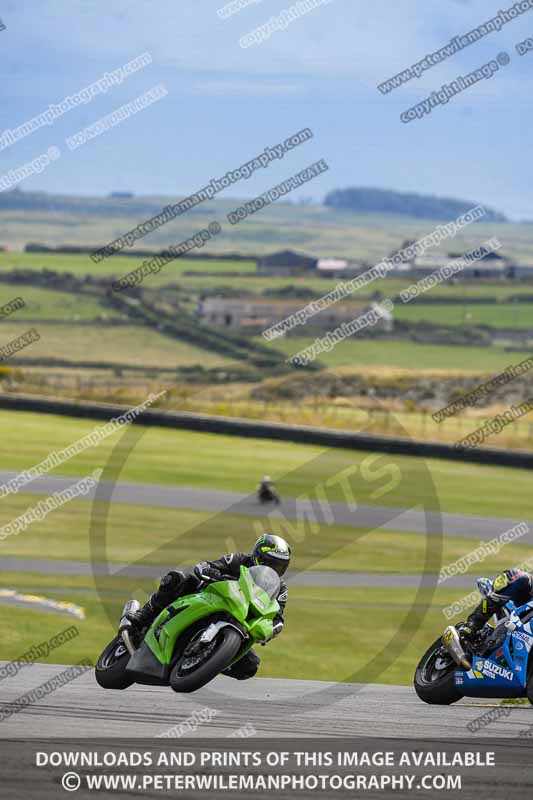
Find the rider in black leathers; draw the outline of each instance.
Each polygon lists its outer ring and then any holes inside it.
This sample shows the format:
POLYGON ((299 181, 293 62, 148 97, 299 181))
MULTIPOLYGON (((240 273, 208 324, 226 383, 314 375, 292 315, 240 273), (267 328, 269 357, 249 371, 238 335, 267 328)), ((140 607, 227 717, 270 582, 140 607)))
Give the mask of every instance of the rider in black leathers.
MULTIPOLYGON (((196 591, 201 584, 208 580, 214 581, 221 580, 226 574, 238 579, 241 566, 251 567, 260 564, 273 568, 280 577, 281 588, 277 600, 281 610, 273 622, 273 639, 280 634, 284 626, 283 616, 288 596, 287 587, 281 576, 285 573, 290 562, 291 551, 289 545, 280 537, 264 533, 257 541, 251 554, 239 552, 227 554, 215 560, 199 562, 193 568, 172 570, 162 578, 158 589, 150 598, 144 607, 130 617, 131 622, 139 629, 149 626, 160 612, 179 597, 196 591)), ((251 648, 242 658, 223 673, 239 680, 251 678, 256 674, 261 660, 251 648)))
POLYGON ((260 483, 258 487, 258 496, 260 501, 272 501, 278 505, 280 502, 280 498, 273 482, 268 475, 265 475, 260 483))

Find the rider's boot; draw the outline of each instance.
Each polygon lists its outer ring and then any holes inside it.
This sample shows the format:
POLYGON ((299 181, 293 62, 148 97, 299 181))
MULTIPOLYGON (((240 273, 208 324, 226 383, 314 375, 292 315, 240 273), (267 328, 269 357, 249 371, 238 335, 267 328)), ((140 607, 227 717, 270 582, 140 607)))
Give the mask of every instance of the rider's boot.
POLYGON ((144 606, 136 612, 126 616, 131 622, 134 628, 140 631, 142 629, 151 625, 162 609, 159 609, 153 605, 151 597, 144 606))

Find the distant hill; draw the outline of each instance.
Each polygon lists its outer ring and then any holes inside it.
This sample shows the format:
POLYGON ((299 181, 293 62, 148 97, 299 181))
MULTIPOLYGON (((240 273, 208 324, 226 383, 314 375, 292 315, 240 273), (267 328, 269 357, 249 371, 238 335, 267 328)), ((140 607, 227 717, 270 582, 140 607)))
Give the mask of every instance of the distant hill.
MULTIPOLYGON (((183 241, 216 220, 223 226, 221 234, 198 252, 200 262, 207 254, 239 254, 253 259, 282 250, 296 250, 315 258, 346 258, 357 263, 378 263, 386 253, 395 252, 406 239, 415 240, 430 232, 436 224, 433 218, 406 216, 406 207, 395 213, 358 212, 317 204, 307 205, 285 202, 283 197, 237 225, 226 224, 227 214, 242 203, 242 199, 221 196, 201 203, 136 242, 133 250, 157 252, 183 241)), ((86 251, 101 247, 163 210, 166 204, 180 200, 183 196, 151 196, 117 197, 61 195, 35 191, 0 192, 0 244, 12 251, 22 251, 28 243, 40 243, 51 248, 68 246, 86 251)), ((533 226, 492 223, 485 227, 494 227, 501 238, 506 258, 520 262, 525 259, 533 263, 533 226)), ((478 247, 479 239, 476 226, 468 226, 461 238, 461 248, 478 247)), ((445 222, 455 219, 455 210, 445 214, 445 222)), ((0 253, 1 267, 9 258, 9 253, 0 253)), ((485 220, 506 219, 491 212, 485 220)), ((458 207, 464 211, 468 203, 458 207)))
POLYGON ((17 188, 13 190, 0 193, 0 210, 46 211, 97 216, 107 215, 118 216, 143 215, 149 216, 158 213, 164 205, 159 198, 129 196, 125 193, 114 193, 107 197, 96 197, 50 194, 43 191, 23 191, 17 188))
MULTIPOLYGON (((50 194, 42 191, 23 191, 18 188, 11 191, 0 192, 0 211, 23 211, 48 212, 101 217, 149 217, 160 212, 167 203, 176 202, 184 196, 167 197, 161 196, 131 196, 127 193, 113 193, 109 196, 103 197, 50 194)), ((331 191, 325 198, 324 206, 339 210, 348 210, 360 214, 387 214, 428 220, 449 221, 474 207, 478 203, 455 199, 370 188, 348 188, 331 191)), ((211 212, 222 211, 226 205, 230 206, 236 201, 229 198, 220 198, 190 209, 187 216, 196 216, 207 209, 211 212)), ((508 221, 504 214, 484 206, 487 213, 482 222, 503 223, 508 221)))
MULTIPOLYGON (((386 214, 407 216, 419 219, 429 219, 437 221, 450 221, 478 204, 463 200, 411 193, 405 193, 374 188, 353 188, 333 190, 325 197, 324 205, 338 210, 349 210, 359 214, 372 213, 386 214)), ((487 215, 480 221, 504 223, 508 221, 504 214, 484 206, 487 215)))

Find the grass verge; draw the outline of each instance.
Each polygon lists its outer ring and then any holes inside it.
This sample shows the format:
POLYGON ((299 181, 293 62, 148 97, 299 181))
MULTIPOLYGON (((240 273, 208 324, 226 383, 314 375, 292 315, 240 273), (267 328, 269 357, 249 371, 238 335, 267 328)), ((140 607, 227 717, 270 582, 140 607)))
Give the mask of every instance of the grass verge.
MULTIPOLYGON (((357 673, 358 681, 375 683, 410 684, 416 664, 429 643, 439 635, 446 623, 441 608, 459 597, 461 593, 446 591, 438 592, 427 612, 421 605, 413 606, 415 591, 402 589, 384 597, 383 590, 373 589, 358 590, 323 587, 292 587, 286 615, 286 628, 281 636, 264 648, 258 648, 262 663, 259 675, 265 677, 335 681, 351 681, 357 673), (386 649, 380 657, 380 650, 396 635, 399 649, 386 649), (391 653, 397 653, 391 661, 391 653)), ((71 624, 78 626, 79 636, 52 652, 43 662, 68 664, 88 657, 94 661, 115 632, 115 622, 109 620, 97 595, 90 591, 84 594, 80 591, 72 595, 73 601, 85 608, 86 620, 80 621, 61 615, 0 606, 0 620, 3 632, 0 648, 0 660, 16 659, 32 646, 48 640, 71 624)), ((107 598, 109 608, 117 621, 125 598, 114 594, 107 598)), ((44 576, 23 576, 19 578, 21 587, 40 583, 44 576)), ((65 600, 66 596, 43 586, 42 591, 48 597, 65 600)), ((78 588, 89 588, 90 579, 78 579, 78 588)), ((15 589, 19 583, 18 578, 12 575, 9 585, 15 589)), ((66 579, 62 576, 56 576, 56 587, 66 579)), ((419 603, 429 602, 428 596, 417 599, 419 603)), ((45 584, 52 580, 52 576, 46 576, 45 584)))
MULTIPOLYGON (((184 566, 215 557, 232 550, 248 551, 259 534, 266 529, 286 537, 293 549, 293 568, 297 570, 420 574, 427 568, 426 559, 431 557, 432 571, 437 573, 442 565, 451 564, 477 549, 480 543, 472 538, 448 537, 444 540, 441 563, 437 559, 437 539, 431 538, 432 548, 427 556, 428 543, 424 534, 328 525, 302 527, 293 521, 217 513, 136 505, 113 504, 106 521, 101 516, 105 507, 85 500, 74 500, 29 526, 25 531, 2 540, 2 556, 91 562, 90 532, 92 514, 95 510, 97 524, 106 530, 105 549, 93 549, 97 561, 107 560, 114 563, 184 566)), ((468 569, 469 574, 492 573, 502 570, 502 559, 509 565, 516 565, 532 557, 530 536, 526 536, 515 544, 507 544, 499 554, 490 555, 481 563, 473 563, 468 569)), ((0 522, 5 525, 39 500, 34 496, 20 494, 2 499, 0 522)))
MULTIPOLYGON (((309 496, 328 479, 349 469, 357 503, 404 508, 426 505, 434 510, 527 520, 533 518, 530 474, 527 470, 403 456, 382 455, 281 442, 154 428, 143 428, 143 435, 130 451, 119 480, 250 493, 255 491, 257 481, 265 472, 278 481, 283 497, 309 496)), ((59 416, 0 411, 0 433, 3 445, 3 469, 17 471, 30 468, 47 457, 50 452, 66 447, 95 428, 100 423, 59 416)), ((123 434, 118 433, 61 465, 51 473, 69 476, 84 476, 107 463, 113 446, 123 434)), ((327 501, 347 502, 342 487, 338 481, 327 487, 327 501)))

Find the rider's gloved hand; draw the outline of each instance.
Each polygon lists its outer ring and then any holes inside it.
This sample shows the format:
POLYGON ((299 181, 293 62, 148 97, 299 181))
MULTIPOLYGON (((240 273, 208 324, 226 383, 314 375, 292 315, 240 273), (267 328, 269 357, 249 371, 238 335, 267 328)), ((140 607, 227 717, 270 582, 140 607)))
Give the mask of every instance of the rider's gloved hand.
POLYGON ((201 580, 205 580, 218 581, 222 580, 222 574, 219 570, 204 562, 202 562, 195 567, 194 572, 197 578, 201 580))
POLYGON ((471 626, 466 623, 459 623, 456 627, 456 629, 459 634, 461 639, 465 642, 469 642, 473 639, 475 635, 475 631, 471 626))

